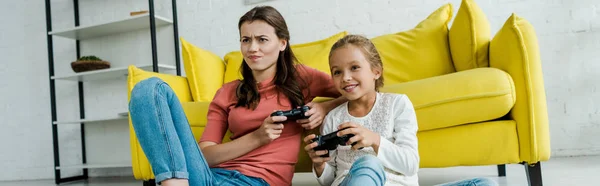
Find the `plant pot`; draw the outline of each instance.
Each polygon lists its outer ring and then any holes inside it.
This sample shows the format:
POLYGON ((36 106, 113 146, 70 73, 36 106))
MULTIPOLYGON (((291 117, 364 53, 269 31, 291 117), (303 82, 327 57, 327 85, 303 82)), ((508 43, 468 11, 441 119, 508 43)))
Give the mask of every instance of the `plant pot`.
POLYGON ((72 69, 77 73, 82 72, 96 70, 105 69, 110 68, 110 62, 104 61, 75 61, 71 63, 71 65, 72 69))

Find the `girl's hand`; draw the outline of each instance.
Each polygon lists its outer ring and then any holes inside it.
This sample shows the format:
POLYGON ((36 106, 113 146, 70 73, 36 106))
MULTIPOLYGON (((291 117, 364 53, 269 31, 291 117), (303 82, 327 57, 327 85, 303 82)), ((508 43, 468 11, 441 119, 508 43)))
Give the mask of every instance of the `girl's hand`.
POLYGON ((309 144, 304 147, 305 150, 309 155, 313 163, 316 168, 325 168, 322 166, 326 165, 324 163, 330 160, 332 158, 328 157, 324 158, 319 156, 330 153, 326 150, 324 150, 314 151, 314 148, 318 145, 317 142, 312 142, 310 141, 316 137, 316 135, 314 134, 310 134, 304 138, 304 143, 309 144))
POLYGON ((380 135, 365 128, 357 124, 351 122, 347 122, 338 126, 338 129, 344 129, 337 133, 338 136, 342 136, 348 134, 354 134, 353 138, 350 138, 346 145, 352 144, 356 142, 351 148, 354 150, 362 149, 364 147, 373 147, 377 153, 380 142, 380 135))
POLYGON ((322 124, 322 122, 327 113, 327 111, 324 107, 323 103, 317 103, 311 102, 305 105, 310 107, 310 110, 305 113, 306 116, 311 116, 307 119, 303 119, 297 120, 297 123, 301 124, 303 128, 307 129, 305 130, 310 130, 315 128, 322 124))
POLYGON ((271 117, 267 117, 263 122, 261 126, 253 132, 254 136, 261 142, 262 145, 267 144, 276 139, 280 137, 281 134, 284 127, 285 126, 281 123, 278 122, 284 122, 287 118, 284 116, 273 116, 271 117))

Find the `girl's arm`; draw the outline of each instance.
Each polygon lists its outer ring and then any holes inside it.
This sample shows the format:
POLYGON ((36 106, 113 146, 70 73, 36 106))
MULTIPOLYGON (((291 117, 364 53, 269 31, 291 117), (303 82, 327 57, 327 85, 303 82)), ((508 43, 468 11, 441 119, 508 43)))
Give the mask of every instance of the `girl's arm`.
MULTIPOLYGON (((329 155, 329 161, 326 162, 320 165, 313 164, 313 173, 316 177, 318 182, 322 185, 331 185, 335 178, 335 172, 337 168, 335 161, 337 155, 336 150, 328 151, 329 155)), ((331 132, 333 132, 334 118, 330 113, 326 118, 321 128, 321 135, 328 134, 331 132)))
POLYGON ((394 119, 394 128, 393 137, 394 141, 390 141, 380 136, 380 144, 378 149, 376 149, 377 155, 382 162, 383 166, 400 173, 409 176, 415 175, 418 171, 420 158, 418 152, 418 143, 416 135, 418 127, 414 108, 407 96, 403 95, 399 98, 396 98, 395 100, 393 113, 397 113, 394 119))

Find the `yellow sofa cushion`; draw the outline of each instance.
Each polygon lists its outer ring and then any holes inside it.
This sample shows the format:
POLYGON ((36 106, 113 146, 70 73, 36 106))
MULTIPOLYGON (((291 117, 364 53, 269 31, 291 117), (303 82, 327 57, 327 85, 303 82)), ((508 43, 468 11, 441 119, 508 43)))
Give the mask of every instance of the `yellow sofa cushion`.
MULTIPOLYGON (((291 45, 291 47, 299 62, 300 63, 311 67, 326 73, 330 74, 328 55, 334 43, 348 34, 346 31, 343 31, 321 40, 306 43, 291 45)), ((243 57, 240 51, 235 51, 229 53, 225 55, 224 59, 227 64, 226 67, 224 82, 226 83, 238 79, 242 79, 240 69, 242 62, 243 57)))
POLYGON ((242 79, 241 73, 240 70, 243 59, 242 53, 239 51, 234 51, 227 53, 224 57, 224 61, 226 62, 226 66, 224 78, 224 83, 227 83, 235 80, 242 79))
POLYGON ((474 0, 463 0, 460 7, 449 31, 449 41, 451 50, 452 58, 456 71, 468 70, 469 69, 489 66, 488 51, 490 40, 490 25, 484 13, 475 2, 474 0))
POLYGON ((194 101, 211 101, 213 98, 216 92, 223 84, 223 80, 225 65, 222 59, 218 56, 211 52, 195 46, 182 38, 180 38, 182 46, 182 50, 183 62, 186 74, 194 101))
POLYGON ((510 114, 511 118, 515 120, 518 124, 519 141, 521 148, 521 157, 523 161, 531 162, 544 161, 550 159, 550 141, 548 125, 548 118, 545 92, 539 48, 537 38, 533 26, 526 20, 513 14, 506 21, 504 25, 497 33, 490 43, 490 66, 501 69, 509 73, 513 79, 516 89, 517 100, 513 109, 510 114))
POLYGON ((185 102, 192 101, 192 95, 190 91, 190 87, 188 84, 187 78, 170 74, 158 73, 143 70, 131 64, 128 68, 128 76, 127 80, 128 88, 128 101, 130 97, 129 94, 136 84, 141 81, 151 77, 158 77, 170 86, 174 91, 180 101, 181 102, 185 102))
MULTIPOLYGON (((192 95, 186 78, 174 75, 150 72, 140 69, 133 65, 128 66, 128 76, 127 80, 128 90, 128 102, 130 99, 131 91, 137 83, 151 77, 158 77, 169 85, 174 91, 181 102, 187 102, 192 101, 192 95)), ((129 118, 130 143, 132 160, 132 171, 136 179, 145 180, 154 179, 154 175, 146 157, 139 143, 133 128, 131 118, 129 118)))
POLYGON ((299 62, 300 63, 309 66, 326 73, 330 75, 329 58, 329 54, 333 45, 336 42, 348 34, 346 31, 343 31, 324 39, 307 43, 292 45, 291 47, 299 62))
POLYGON ((452 17, 452 4, 446 4, 435 11, 422 21, 414 28, 407 31, 379 36, 371 39, 380 54, 383 63, 385 83, 390 84, 405 82, 415 80, 447 74, 455 71, 452 62, 448 42, 448 29, 447 25, 452 17))
POLYGON ((492 121, 458 126, 437 130, 418 132, 417 137, 419 141, 420 168, 434 168, 460 166, 493 165, 515 163, 521 162, 519 155, 519 139, 517 136, 515 120, 501 120, 499 121, 492 121))
POLYGON ((210 100, 206 102, 185 102, 181 103, 183 109, 185 113, 190 126, 195 127, 205 127, 207 122, 207 118, 208 108, 210 104, 210 100))
POLYGON ((386 86, 382 87, 381 92, 390 92, 406 94, 414 105, 418 121, 419 131, 424 131, 454 126, 464 124, 485 121, 499 118, 507 114, 511 109, 515 102, 515 92, 513 83, 510 75, 498 69, 492 68, 477 68, 440 76, 386 86))

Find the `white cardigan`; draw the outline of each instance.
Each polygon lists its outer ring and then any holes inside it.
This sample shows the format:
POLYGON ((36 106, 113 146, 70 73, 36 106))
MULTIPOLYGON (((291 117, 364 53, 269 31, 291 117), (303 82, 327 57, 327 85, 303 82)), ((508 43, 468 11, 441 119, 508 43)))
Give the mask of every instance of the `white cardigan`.
MULTIPOLYGON (((349 114, 347 102, 337 107, 328 113, 322 126, 321 133, 323 135, 336 131, 338 126, 343 123, 350 121, 359 124, 368 129, 379 134, 381 138, 378 154, 377 155, 372 147, 367 147, 360 150, 353 150, 348 146, 339 146, 336 150, 330 151, 331 160, 325 164, 325 168, 321 176, 317 178, 318 182, 322 185, 339 185, 347 175, 354 161, 363 156, 370 154, 375 156, 382 162, 386 176, 386 185, 392 185, 411 186, 418 185, 418 178, 417 174, 420 160, 418 152, 418 144, 416 133, 418 128, 415 111, 412 104, 406 95, 401 94, 383 93, 377 93, 376 100, 374 106, 366 116, 362 117, 355 117, 349 114)), ((313 173, 316 177, 316 174, 313 167, 313 173)))

